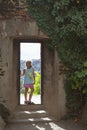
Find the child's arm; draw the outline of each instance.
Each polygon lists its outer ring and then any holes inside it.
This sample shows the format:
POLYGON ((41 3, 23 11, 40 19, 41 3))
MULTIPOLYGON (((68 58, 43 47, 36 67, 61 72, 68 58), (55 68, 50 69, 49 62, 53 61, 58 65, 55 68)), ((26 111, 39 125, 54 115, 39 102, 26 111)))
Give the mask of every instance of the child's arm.
POLYGON ((25 69, 21 72, 20 76, 24 76, 25 74, 25 69))

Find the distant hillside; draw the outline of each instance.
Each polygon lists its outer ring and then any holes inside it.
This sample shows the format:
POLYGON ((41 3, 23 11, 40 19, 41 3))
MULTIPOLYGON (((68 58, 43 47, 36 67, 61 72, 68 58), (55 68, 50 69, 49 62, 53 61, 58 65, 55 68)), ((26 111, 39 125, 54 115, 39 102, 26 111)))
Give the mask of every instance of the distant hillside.
MULTIPOLYGON (((32 59, 32 65, 35 71, 36 71, 40 72, 41 70, 41 60, 39 59, 32 59)), ((24 70, 22 69, 26 68, 26 61, 22 60, 20 60, 20 70, 24 70)))

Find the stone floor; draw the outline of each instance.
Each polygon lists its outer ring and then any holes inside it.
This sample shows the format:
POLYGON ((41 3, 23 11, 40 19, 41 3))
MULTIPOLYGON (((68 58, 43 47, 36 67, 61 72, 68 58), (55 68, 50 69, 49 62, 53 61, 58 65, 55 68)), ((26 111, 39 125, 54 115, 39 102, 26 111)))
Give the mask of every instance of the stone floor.
POLYGON ((14 119, 11 120, 6 127, 5 130, 87 130, 87 124, 84 124, 80 121, 76 122, 73 120, 65 120, 57 121, 52 118, 53 119, 49 118, 50 117, 46 114, 44 110, 42 110, 43 108, 44 107, 39 104, 41 103, 40 100, 40 96, 35 97, 34 95, 33 98, 33 103, 34 101, 36 105, 32 106, 30 106, 24 105, 24 98, 22 95, 20 103, 22 104, 16 112, 15 115, 14 119), (25 108, 26 106, 26 110, 25 112, 25 108), (38 103, 39 105, 37 105, 38 103))
POLYGON ((24 123, 12 124, 9 126, 7 126, 6 130, 87 130, 87 126, 80 123, 81 122, 75 123, 75 122, 71 120, 67 120, 67 121, 52 122, 46 123, 42 122, 44 123, 35 123, 37 124, 34 123, 30 124, 32 123, 28 124, 24 123))

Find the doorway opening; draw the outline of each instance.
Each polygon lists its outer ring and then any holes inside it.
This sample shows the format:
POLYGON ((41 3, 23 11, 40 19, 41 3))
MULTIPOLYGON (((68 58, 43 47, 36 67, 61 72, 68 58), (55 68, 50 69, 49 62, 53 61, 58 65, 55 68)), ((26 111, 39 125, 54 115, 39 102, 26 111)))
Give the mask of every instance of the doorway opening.
MULTIPOLYGON (((31 101, 35 104, 41 104, 41 43, 25 42, 20 42, 20 73, 21 71, 20 80, 20 105, 24 105, 25 100, 24 96, 25 98, 24 93, 25 93, 24 82, 24 75, 22 75, 24 69, 26 69, 26 61, 31 61, 32 68, 34 69, 35 79, 34 87, 34 91, 31 101)), ((29 101, 30 89, 28 89, 28 93, 27 98, 29 101)))

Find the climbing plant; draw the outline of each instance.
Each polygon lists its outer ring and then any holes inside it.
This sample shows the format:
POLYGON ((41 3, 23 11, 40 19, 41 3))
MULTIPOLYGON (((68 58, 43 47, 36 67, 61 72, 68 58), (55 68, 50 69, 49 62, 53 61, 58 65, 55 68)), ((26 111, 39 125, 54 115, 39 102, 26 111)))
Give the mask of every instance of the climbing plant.
MULTIPOLYGON (((87 85, 86 80, 84 80, 84 78, 80 76, 78 87, 77 86, 73 86, 78 80, 78 75, 82 75, 80 74, 83 73, 83 70, 86 71, 83 65, 87 60, 87 0, 43 0, 27 0, 28 10, 29 14, 31 14, 35 20, 36 20, 38 25, 44 33, 48 35, 51 40, 50 44, 48 41, 48 46, 52 47, 52 48, 56 47, 58 54, 63 64, 67 67, 69 71, 67 73, 67 81, 66 79, 65 89, 67 94, 66 98, 67 97, 70 95, 72 100, 74 105, 72 107, 74 112, 78 113, 77 112, 80 107, 80 105, 78 105, 77 109, 75 109, 76 107, 74 106, 78 104, 76 103, 81 101, 80 100, 76 101, 75 105, 74 102, 75 102, 73 97, 75 97, 76 93, 76 92, 72 90, 77 90, 80 94, 77 94, 78 98, 83 97, 78 95, 83 95, 83 92, 87 93, 86 91, 87 85), (85 91, 83 87, 83 82, 85 85, 85 91), (80 93, 78 88, 82 88, 81 90, 80 93), (70 88, 70 92, 68 92, 68 88, 70 88), (69 94, 71 92, 72 93, 71 95, 69 94)), ((68 109, 72 103, 68 98, 67 98, 67 107, 68 109)), ((85 76, 87 76, 87 73, 85 73, 85 76)))

